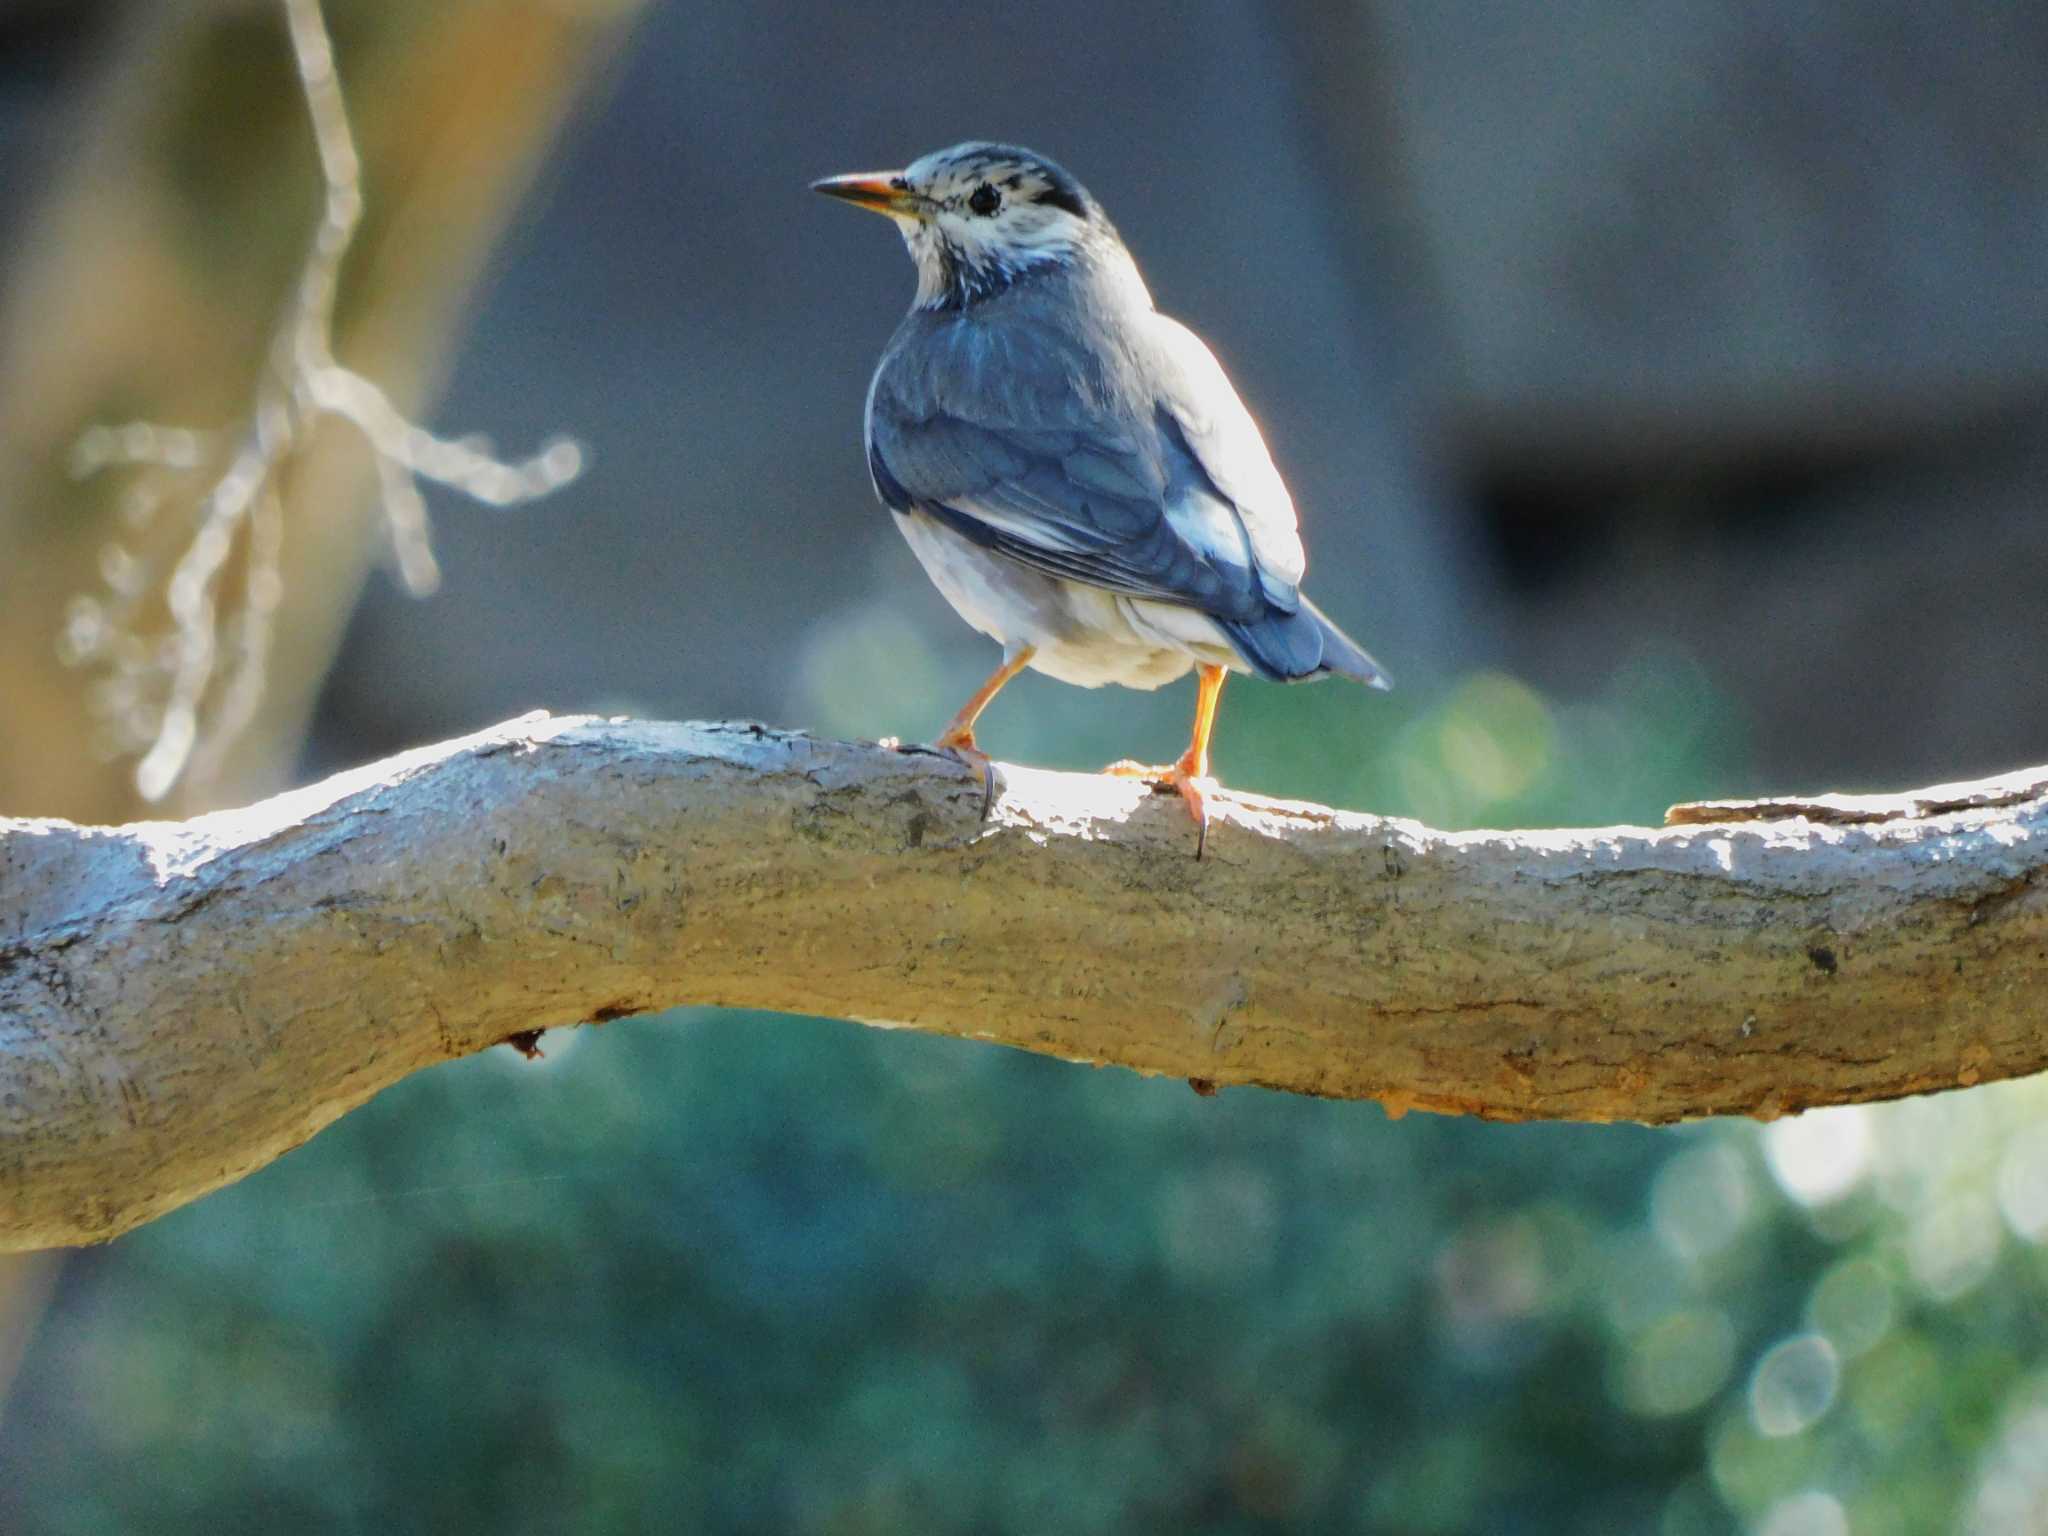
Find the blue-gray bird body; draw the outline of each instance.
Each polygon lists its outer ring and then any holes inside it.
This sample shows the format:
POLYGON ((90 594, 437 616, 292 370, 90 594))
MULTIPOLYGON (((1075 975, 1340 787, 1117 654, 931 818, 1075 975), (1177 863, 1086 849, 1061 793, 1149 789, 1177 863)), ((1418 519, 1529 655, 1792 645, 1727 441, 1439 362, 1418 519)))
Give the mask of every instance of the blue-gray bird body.
MULTIPOLYGON (((1304 559, 1294 507, 1255 424, 1208 348, 1188 329, 1156 311, 1138 270, 1100 206, 1057 164, 1014 146, 969 143, 928 156, 900 172, 830 179, 818 188, 894 218, 919 268, 918 298, 886 349, 867 395, 866 450, 875 487, 935 584, 968 622, 1003 645, 1006 657, 1073 684, 1155 688, 1195 668, 1246 671, 1283 682, 1336 674, 1384 688, 1378 666, 1300 593, 1304 559)), ((973 714, 963 711, 962 736, 970 746, 973 714)))

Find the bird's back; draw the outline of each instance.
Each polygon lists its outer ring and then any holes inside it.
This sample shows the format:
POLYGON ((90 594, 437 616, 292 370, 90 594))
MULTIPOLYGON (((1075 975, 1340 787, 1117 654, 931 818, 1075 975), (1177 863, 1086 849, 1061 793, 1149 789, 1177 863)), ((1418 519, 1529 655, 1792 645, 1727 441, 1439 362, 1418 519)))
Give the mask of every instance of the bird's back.
POLYGON ((1255 425, 1207 347, 1184 326, 1154 311, 1133 270, 1127 279, 1091 265, 1034 275, 967 309, 911 311, 884 353, 870 392, 868 436, 887 464, 891 439, 938 422, 992 450, 975 463, 963 452, 945 464, 960 480, 949 488, 942 470, 923 490, 977 490, 976 480, 1006 469, 1028 476, 1056 466, 1063 486, 1044 490, 1046 528, 1056 536, 1065 519, 1104 521, 1127 538, 1173 538, 1212 575, 1187 591, 1150 594, 1239 617, 1251 617, 1253 596, 1290 604, 1305 565, 1293 505, 1255 425))

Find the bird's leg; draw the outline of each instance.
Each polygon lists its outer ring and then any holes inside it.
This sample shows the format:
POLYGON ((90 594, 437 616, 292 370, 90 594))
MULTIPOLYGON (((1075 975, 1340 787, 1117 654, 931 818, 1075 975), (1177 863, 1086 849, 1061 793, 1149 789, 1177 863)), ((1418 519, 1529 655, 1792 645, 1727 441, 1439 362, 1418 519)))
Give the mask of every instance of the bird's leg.
POLYGON ((1201 665, 1199 669, 1196 713, 1189 748, 1176 765, 1169 781, 1177 790, 1198 825, 1197 860, 1204 855, 1209 821, 1206 794, 1218 788, 1210 774, 1209 745, 1226 671, 1222 666, 1201 665))
POLYGON ((1006 654, 1004 662, 960 709, 931 745, 980 772, 983 780, 984 794, 982 816, 985 820, 993 806, 995 784, 992 760, 976 746, 973 728, 977 719, 1000 690, 1028 665, 1035 653, 1035 647, 1026 645, 1006 654))
POLYGON ((1189 748, 1174 765, 1147 766, 1128 759, 1110 765, 1104 771, 1115 776, 1143 778, 1177 791, 1199 827, 1197 859, 1205 852, 1208 821, 1206 795, 1218 787, 1209 775, 1209 746, 1222 686, 1228 673, 1222 666, 1202 665, 1198 667, 1198 689, 1194 724, 1189 748))

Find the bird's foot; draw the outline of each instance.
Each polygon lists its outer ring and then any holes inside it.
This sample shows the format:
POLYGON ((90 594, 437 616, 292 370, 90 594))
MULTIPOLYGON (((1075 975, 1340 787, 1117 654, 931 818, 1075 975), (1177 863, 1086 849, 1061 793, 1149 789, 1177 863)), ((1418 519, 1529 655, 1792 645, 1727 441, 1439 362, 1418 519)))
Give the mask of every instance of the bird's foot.
POLYGON ((948 729, 931 743, 932 749, 950 757, 980 774, 984 791, 980 818, 985 821, 992 812, 996 788, 993 760, 977 747, 971 729, 957 728, 948 729))
POLYGON ((1198 827, 1196 859, 1201 861, 1205 852, 1210 819, 1207 798, 1221 788, 1214 778, 1182 771, 1177 765, 1168 782, 1176 789, 1198 827))
POLYGON ((1198 765, 1186 756, 1172 765, 1144 765, 1132 760, 1122 760, 1107 766, 1103 771, 1112 776, 1147 780, 1160 790, 1172 790, 1178 793, 1198 826, 1197 860, 1204 856, 1209 823, 1208 798, 1221 788, 1215 779, 1197 770, 1198 765))

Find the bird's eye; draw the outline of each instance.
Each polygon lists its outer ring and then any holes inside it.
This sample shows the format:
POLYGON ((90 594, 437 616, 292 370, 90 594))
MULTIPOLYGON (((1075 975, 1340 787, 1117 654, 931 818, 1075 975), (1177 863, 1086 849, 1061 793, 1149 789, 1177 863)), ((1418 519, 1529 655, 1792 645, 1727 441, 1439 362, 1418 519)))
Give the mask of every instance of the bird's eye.
POLYGON ((1001 194, 990 184, 984 183, 977 187, 968 199, 968 207, 975 215, 987 217, 994 214, 1001 205, 1001 194))

